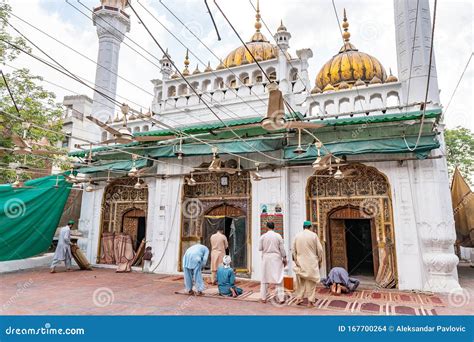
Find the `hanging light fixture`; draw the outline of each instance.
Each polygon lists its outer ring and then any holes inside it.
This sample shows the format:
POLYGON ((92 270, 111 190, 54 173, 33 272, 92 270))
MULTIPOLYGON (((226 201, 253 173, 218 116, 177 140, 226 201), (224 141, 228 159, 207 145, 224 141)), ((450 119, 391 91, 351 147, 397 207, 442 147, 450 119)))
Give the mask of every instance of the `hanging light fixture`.
POLYGON ((115 141, 118 143, 123 143, 121 144, 132 142, 133 140, 133 136, 129 127, 127 127, 127 115, 130 109, 128 105, 124 103, 123 105, 122 103, 121 109, 123 116, 123 122, 122 126, 118 130, 119 134, 115 141))
POLYGON ((335 156, 335 161, 337 165, 337 169, 334 175, 334 178, 337 179, 342 179, 344 176, 345 175, 341 172, 339 164, 340 164, 341 160, 340 158, 336 157, 335 156))
POLYGON ((175 157, 176 155, 178 159, 181 160, 185 154, 184 153, 182 149, 182 138, 179 139, 179 144, 178 149, 175 153, 175 157))
POLYGON ((145 187, 145 185, 139 177, 137 180, 137 182, 134 186, 134 189, 138 189, 137 190, 141 189, 145 187))
POLYGON ((303 154, 307 151, 306 150, 302 148, 301 143, 301 129, 298 129, 298 145, 294 151, 293 152, 293 153, 298 154, 303 154))
POLYGON ((210 166, 209 164, 208 170, 211 172, 219 172, 221 169, 221 160, 218 155, 218 151, 216 147, 214 147, 212 148, 213 156, 213 161, 212 159, 210 166))
POLYGON ((193 173, 191 173, 190 178, 187 178, 186 181, 188 186, 195 186, 197 183, 195 179, 193 177, 193 173))
POLYGON ((92 183, 91 180, 85 188, 84 191, 89 192, 95 191, 94 190, 94 188, 92 183))
POLYGON ((239 176, 240 176, 242 171, 241 166, 241 161, 239 157, 238 159, 237 174, 239 176))
POLYGON ((19 178, 19 174, 17 174, 16 177, 16 179, 11 185, 12 188, 18 188, 22 187, 23 183, 19 178))
POLYGON ((252 176, 252 180, 257 181, 259 181, 263 179, 263 177, 259 172, 259 163, 255 163, 256 169, 256 171, 251 174, 252 176))
POLYGON ((135 177, 138 171, 138 169, 136 167, 136 163, 137 155, 133 154, 135 155, 132 155, 132 166, 128 173, 128 176, 131 177, 135 177))
POLYGON ((322 165, 320 165, 321 159, 321 149, 322 145, 320 141, 317 141, 315 144, 317 151, 317 156, 316 160, 312 163, 312 167, 314 168, 318 168, 322 165))

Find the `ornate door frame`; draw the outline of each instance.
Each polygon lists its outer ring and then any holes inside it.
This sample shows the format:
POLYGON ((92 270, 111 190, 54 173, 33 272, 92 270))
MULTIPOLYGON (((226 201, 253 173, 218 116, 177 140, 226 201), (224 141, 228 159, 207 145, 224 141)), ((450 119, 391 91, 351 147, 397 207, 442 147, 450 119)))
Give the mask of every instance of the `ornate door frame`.
POLYGON ((134 177, 124 177, 115 180, 106 186, 102 200, 101 215, 101 221, 100 230, 98 238, 99 239, 96 264, 99 262, 101 252, 102 236, 104 232, 120 232, 122 229, 124 214, 133 209, 138 209, 145 212, 145 217, 147 217, 148 209, 148 188, 136 189, 134 187, 138 179, 134 177))
POLYGON ((198 184, 194 186, 184 185, 182 193, 180 241, 179 252, 178 271, 182 271, 182 257, 185 247, 197 242, 201 242, 202 236, 202 232, 203 218, 209 211, 222 205, 226 205, 238 208, 246 214, 247 246, 247 269, 241 271, 251 273, 251 255, 252 251, 251 244, 251 184, 248 172, 242 170, 241 174, 212 173, 194 174, 193 177, 198 184), (228 181, 226 186, 221 185, 220 177, 227 176, 228 181))
POLYGON ((327 268, 331 267, 331 252, 329 244, 329 216, 339 208, 350 207, 357 208, 361 211, 361 215, 373 221, 375 233, 377 250, 379 266, 375 276, 375 281, 379 286, 388 288, 397 286, 398 280, 393 222, 393 214, 390 185, 386 176, 375 168, 358 163, 341 166, 341 171, 351 175, 339 180, 332 177, 327 177, 324 171, 318 171, 308 179, 306 190, 307 208, 307 215, 309 219, 317 229, 320 238, 326 252, 327 268))

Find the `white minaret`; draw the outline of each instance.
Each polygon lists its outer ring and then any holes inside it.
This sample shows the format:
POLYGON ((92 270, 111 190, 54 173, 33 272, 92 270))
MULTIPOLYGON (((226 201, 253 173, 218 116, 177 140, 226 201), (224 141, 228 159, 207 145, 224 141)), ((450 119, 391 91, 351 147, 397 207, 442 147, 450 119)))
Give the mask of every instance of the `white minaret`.
MULTIPOLYGON (((431 152, 441 157, 437 159, 410 162, 409 168, 412 175, 410 183, 413 189, 415 207, 414 212, 416 223, 416 229, 420 246, 422 267, 421 278, 423 291, 446 292, 460 291, 457 273, 458 258, 454 252, 454 245, 456 238, 446 162, 442 135, 440 135, 441 148, 431 152)), ((431 37, 432 26, 428 0, 394 0, 394 8, 399 79, 402 83, 402 104, 418 102, 423 102, 425 97, 430 59, 431 37)), ((428 95, 427 101, 433 101, 427 107, 440 107, 439 93, 435 60, 433 53, 428 95)), ((442 125, 438 125, 438 130, 442 129, 442 125)))
POLYGON ((279 88, 283 93, 287 93, 290 89, 288 77, 288 69, 287 52, 289 48, 289 42, 291 38, 291 34, 287 30, 282 21, 277 30, 277 33, 273 36, 278 46, 278 69, 277 73, 280 83, 279 88))
MULTIPOLYGON (((96 27, 99 40, 99 47, 95 83, 96 89, 115 99, 116 95, 117 79, 120 46, 126 34, 130 29, 130 19, 128 14, 123 11, 128 0, 101 0, 101 6, 94 8, 93 13, 93 22, 96 27)), ((115 105, 109 100, 98 93, 94 91, 93 100, 92 115, 102 121, 105 122, 113 118, 115 105)))
MULTIPOLYGON (((394 0, 394 9, 396 36, 396 44, 398 68, 399 79, 402 83, 402 94, 401 103, 405 105, 416 102, 423 102, 425 97, 430 57, 431 35, 432 25, 428 0, 394 0)), ((432 101, 431 105, 440 103, 438 83, 435 59, 433 54, 429 86, 428 101, 432 101)))

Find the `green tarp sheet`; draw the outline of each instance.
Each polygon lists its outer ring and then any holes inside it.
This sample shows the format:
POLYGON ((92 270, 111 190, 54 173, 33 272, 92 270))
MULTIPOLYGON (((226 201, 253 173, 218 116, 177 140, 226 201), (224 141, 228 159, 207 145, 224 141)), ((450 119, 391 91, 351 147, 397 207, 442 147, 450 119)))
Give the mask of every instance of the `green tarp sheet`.
POLYGON ((54 175, 25 182, 25 188, 13 188, 9 185, 0 185, 0 261, 16 260, 34 256, 46 251, 51 244, 55 232, 71 189, 71 184, 67 183, 62 175, 54 175))
MULTIPOLYGON (((76 172, 79 173, 85 173, 83 174, 92 173, 106 171, 129 171, 132 167, 132 160, 125 160, 123 161, 116 161, 112 162, 108 161, 106 163, 100 162, 96 164, 86 167, 77 169, 76 172)), ((146 166, 147 160, 145 159, 138 159, 135 163, 135 168, 140 169, 146 166)))
MULTIPOLYGON (((394 138, 392 139, 383 139, 363 141, 355 141, 328 143, 325 143, 325 147, 332 153, 337 156, 348 155, 354 155, 370 153, 410 153, 403 139, 404 138, 394 138)), ((418 159, 425 159, 430 151, 439 147, 440 145, 435 135, 430 136, 425 136, 421 137, 418 145, 414 152, 418 159)), ((284 158, 294 162, 298 161, 311 160, 316 158, 317 152, 315 146, 310 146, 305 154, 295 155, 294 152, 296 146, 287 146, 284 151, 284 158)), ((416 141, 416 137, 411 137, 406 139, 409 146, 413 148, 416 141)), ((326 153, 324 149, 321 151, 323 156, 326 153)))

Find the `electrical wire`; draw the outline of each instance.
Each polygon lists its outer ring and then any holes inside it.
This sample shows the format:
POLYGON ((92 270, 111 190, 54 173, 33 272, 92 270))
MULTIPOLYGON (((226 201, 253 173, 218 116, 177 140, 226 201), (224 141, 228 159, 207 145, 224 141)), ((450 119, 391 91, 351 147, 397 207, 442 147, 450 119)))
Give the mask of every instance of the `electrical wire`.
MULTIPOLYGON (((244 140, 230 127, 217 115, 211 107, 206 101, 202 100, 202 101, 209 110, 234 136, 252 149, 257 153, 266 157, 273 160, 280 161, 285 160, 280 158, 276 158, 272 156, 260 151, 249 144, 244 140)), ((152 39, 162 52, 164 55, 166 52, 159 42, 158 42, 145 23, 138 14, 130 2, 128 4, 129 6, 140 21, 152 39)), ((199 93, 197 91, 186 78, 176 66, 174 62, 170 60, 171 65, 174 67, 177 72, 182 78, 191 90, 199 97, 199 93)))
POLYGON ((434 41, 434 35, 436 24, 437 0, 434 0, 433 23, 431 32, 431 36, 430 51, 428 68, 427 81, 424 102, 423 109, 418 136, 414 147, 410 147, 404 136, 404 141, 407 148, 410 152, 415 151, 418 146, 419 142, 420 141, 424 123, 426 111, 427 103, 429 92, 429 88, 431 75, 432 63, 433 59, 434 41))
MULTIPOLYGON (((159 0, 160 3, 180 24, 198 40, 200 44, 206 48, 221 64, 222 60, 219 56, 216 55, 214 51, 197 36, 193 31, 189 29, 183 21, 169 8, 164 4, 162 0, 159 0)), ((250 91, 252 95, 252 93, 256 96, 258 100, 267 105, 267 103, 253 91, 251 86, 246 84, 241 84, 247 87, 250 91)), ((226 70, 227 70, 233 74, 236 78, 236 79, 240 79, 238 75, 230 68, 226 65, 222 64, 226 70)), ((143 4, 142 6, 139 0, 137 1, 143 8, 143 4)))
POLYGON ((452 94, 448 103, 445 110, 444 111, 443 116, 445 116, 454 97, 460 84, 467 69, 469 65, 474 53, 472 51, 470 55, 470 56, 464 68, 452 94))

